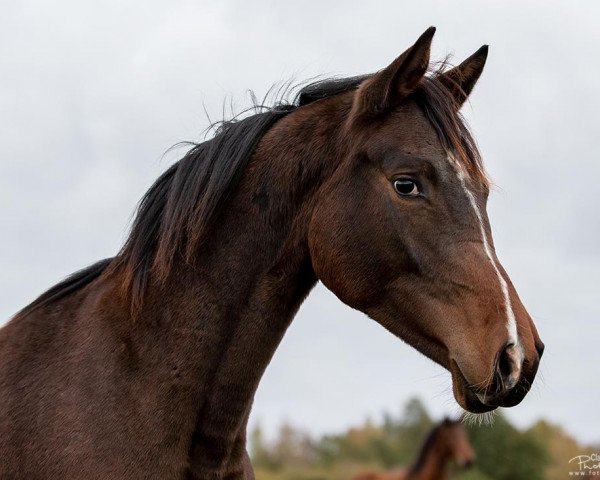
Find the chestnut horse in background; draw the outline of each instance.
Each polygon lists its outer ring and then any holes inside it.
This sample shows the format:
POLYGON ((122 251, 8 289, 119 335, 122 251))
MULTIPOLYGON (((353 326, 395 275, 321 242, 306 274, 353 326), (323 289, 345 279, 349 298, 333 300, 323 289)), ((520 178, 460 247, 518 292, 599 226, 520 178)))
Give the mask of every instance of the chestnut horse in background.
POLYGON ((449 419, 445 419, 430 431, 420 449, 417 459, 410 468, 394 471, 364 471, 355 476, 352 480, 443 480, 447 478, 448 463, 453 460, 459 467, 470 467, 476 458, 461 421, 453 421, 449 419))
POLYGON ((214 138, 195 146, 157 180, 143 197, 128 239, 120 252, 68 277, 22 310, 0 332, 0 478, 173 479, 250 479, 254 476, 246 450, 246 426, 257 385, 299 306, 319 279, 346 304, 359 310, 451 372, 454 396, 463 409, 476 413, 519 404, 532 384, 543 347, 534 325, 495 254, 486 209, 489 186, 476 146, 458 112, 481 74, 488 53, 485 46, 453 69, 427 73, 434 28, 430 28, 407 50, 382 71, 362 77, 318 82, 302 89, 296 100, 223 125, 214 138))

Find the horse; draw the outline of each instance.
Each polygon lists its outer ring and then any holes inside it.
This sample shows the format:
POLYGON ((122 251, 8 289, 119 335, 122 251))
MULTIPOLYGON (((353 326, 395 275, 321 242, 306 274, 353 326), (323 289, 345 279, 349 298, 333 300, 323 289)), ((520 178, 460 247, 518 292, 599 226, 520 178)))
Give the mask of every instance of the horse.
POLYGON ((302 87, 295 99, 223 124, 213 138, 195 145, 157 179, 141 200, 128 237, 119 253, 69 276, 16 314, 0 332, 0 478, 42 478, 249 479, 254 477, 246 446, 246 428, 257 385, 301 303, 319 280, 348 306, 360 310, 451 373, 455 401, 473 414, 518 404, 526 395, 535 376, 544 343, 495 253, 486 208, 489 184, 477 147, 459 111, 481 74, 489 51, 486 45, 457 66, 430 70, 430 49, 435 29, 431 27, 409 48, 378 73, 343 79, 322 79, 302 87))
POLYGON ((456 421, 447 418, 431 429, 421 447, 416 461, 408 468, 394 471, 378 471, 374 470, 361 472, 354 476, 353 480, 443 480, 447 478, 448 462, 453 461, 459 466, 465 468, 471 467, 475 459, 475 454, 466 433, 461 421, 456 421))

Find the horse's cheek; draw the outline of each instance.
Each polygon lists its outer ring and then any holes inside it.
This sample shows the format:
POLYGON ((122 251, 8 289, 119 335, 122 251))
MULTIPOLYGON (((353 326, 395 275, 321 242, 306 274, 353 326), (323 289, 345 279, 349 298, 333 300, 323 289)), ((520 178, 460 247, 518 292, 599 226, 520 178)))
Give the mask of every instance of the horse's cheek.
POLYGON ((372 238, 358 231, 361 227, 355 223, 353 229, 348 228, 348 219, 339 211, 324 204, 315 211, 309 229, 309 247, 313 268, 320 281, 345 303, 354 308, 360 309, 363 305, 370 303, 378 290, 377 263, 371 254, 369 247, 366 243, 372 242, 372 238))

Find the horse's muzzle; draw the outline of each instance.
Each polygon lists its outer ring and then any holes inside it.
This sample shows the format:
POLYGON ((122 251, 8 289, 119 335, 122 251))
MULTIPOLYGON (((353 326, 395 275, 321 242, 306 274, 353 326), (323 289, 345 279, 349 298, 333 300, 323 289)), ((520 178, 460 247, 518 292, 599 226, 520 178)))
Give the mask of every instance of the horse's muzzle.
POLYGON ((495 364, 494 376, 492 382, 483 391, 479 390, 474 392, 478 400, 483 404, 492 407, 511 407, 520 403, 529 391, 537 372, 540 360, 544 350, 544 344, 539 340, 536 344, 536 355, 532 360, 525 358, 516 362, 514 351, 511 346, 506 347, 498 354, 495 364))
POLYGON ((545 346, 540 342, 536 342, 536 354, 534 359, 525 359, 515 362, 509 347, 505 347, 500 351, 495 360, 494 375, 492 380, 488 385, 478 388, 474 388, 469 384, 457 363, 452 359, 450 369, 453 375, 455 395, 462 407, 473 413, 484 413, 500 407, 511 407, 520 403, 529 391, 536 375, 540 360, 545 346))

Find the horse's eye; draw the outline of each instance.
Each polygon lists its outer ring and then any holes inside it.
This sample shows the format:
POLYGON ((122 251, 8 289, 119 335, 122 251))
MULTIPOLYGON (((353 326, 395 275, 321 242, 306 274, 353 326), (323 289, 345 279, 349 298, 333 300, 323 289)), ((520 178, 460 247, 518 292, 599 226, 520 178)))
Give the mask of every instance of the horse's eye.
POLYGON ((417 196, 421 193, 420 188, 417 182, 409 178, 402 178, 394 180, 393 184, 394 188, 398 194, 405 196, 417 196))

